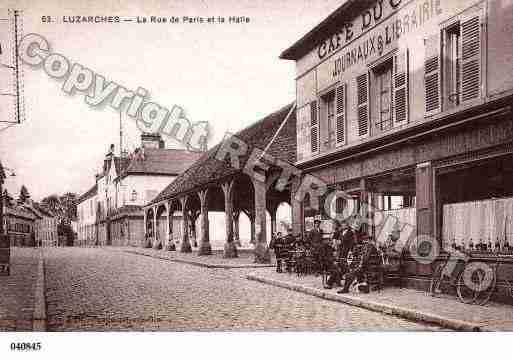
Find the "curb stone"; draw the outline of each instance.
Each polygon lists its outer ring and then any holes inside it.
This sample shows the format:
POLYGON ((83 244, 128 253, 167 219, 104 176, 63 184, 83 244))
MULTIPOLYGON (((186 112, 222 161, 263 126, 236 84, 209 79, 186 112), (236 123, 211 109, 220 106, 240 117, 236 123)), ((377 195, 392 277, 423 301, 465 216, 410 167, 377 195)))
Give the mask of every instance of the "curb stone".
POLYGON ((373 311, 396 316, 415 321, 419 321, 437 325, 442 327, 459 331, 486 331, 481 324, 467 321, 443 317, 436 314, 423 312, 403 307, 391 305, 353 297, 341 294, 332 293, 314 288, 263 277, 252 274, 247 274, 246 279, 300 292, 321 298, 371 310, 373 311))
POLYGON ((45 270, 43 250, 40 247, 39 251, 38 270, 36 281, 35 290, 34 304, 33 321, 33 331, 42 332, 46 331, 47 327, 46 323, 47 321, 46 311, 45 290, 45 270))
POLYGON ((163 256, 159 256, 158 254, 151 254, 128 250, 120 250, 123 252, 131 254, 144 256, 178 263, 194 265, 195 266, 207 268, 229 269, 258 268, 274 267, 274 264, 242 264, 238 265, 220 264, 213 264, 203 263, 191 260, 180 259, 176 258, 171 258, 163 256))

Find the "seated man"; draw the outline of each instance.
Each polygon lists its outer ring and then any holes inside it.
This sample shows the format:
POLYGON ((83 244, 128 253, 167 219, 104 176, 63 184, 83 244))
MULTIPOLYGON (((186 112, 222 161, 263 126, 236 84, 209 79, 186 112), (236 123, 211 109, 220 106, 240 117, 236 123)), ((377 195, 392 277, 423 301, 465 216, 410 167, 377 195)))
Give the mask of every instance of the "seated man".
POLYGON ((336 247, 336 261, 338 265, 334 265, 327 283, 327 289, 331 289, 335 285, 339 285, 343 275, 347 272, 347 258, 349 253, 353 248, 356 238, 355 234, 353 230, 346 221, 343 221, 341 226, 338 221, 334 221, 334 232, 333 237, 336 247))
POLYGON ((339 293, 348 293, 351 285, 354 281, 356 279, 359 284, 359 290, 364 293, 369 293, 369 286, 364 280, 369 266, 373 264, 380 264, 379 254, 372 238, 362 233, 358 238, 353 250, 353 259, 349 267, 349 271, 346 275, 343 289, 336 292, 339 293))

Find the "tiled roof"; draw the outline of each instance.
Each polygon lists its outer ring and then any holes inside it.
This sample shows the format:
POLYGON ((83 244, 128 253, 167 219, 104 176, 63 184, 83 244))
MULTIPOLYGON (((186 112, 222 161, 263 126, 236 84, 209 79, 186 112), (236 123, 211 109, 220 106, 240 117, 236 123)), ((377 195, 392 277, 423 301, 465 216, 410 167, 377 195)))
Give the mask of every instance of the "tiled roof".
POLYGON ((30 220, 35 220, 36 216, 31 212, 19 206, 15 207, 4 206, 4 210, 6 215, 20 217, 30 220))
POLYGON ((185 150, 176 149, 144 148, 133 154, 132 159, 121 176, 125 176, 129 174, 148 174, 171 175, 177 176, 185 170, 197 160, 204 152, 193 152, 185 150))
POLYGON ((98 187, 97 189, 97 184, 96 184, 77 199, 77 204, 81 203, 90 198, 91 198, 98 194, 97 193, 98 187))
POLYGON ((48 217, 55 217, 55 214, 51 211, 43 206, 36 202, 35 201, 32 205, 34 208, 44 215, 48 217))
POLYGON ((130 163, 130 159, 125 157, 115 157, 114 160, 116 172, 118 175, 124 171, 126 170, 130 163))
MULTIPOLYGON (((290 163, 294 163, 296 159, 296 118, 295 111, 292 111, 286 123, 284 121, 294 105, 290 104, 271 114, 259 121, 235 134, 236 137, 249 146, 246 155, 240 157, 240 165, 242 170, 253 149, 257 148, 277 158, 290 163)), ((199 187, 219 180, 226 177, 240 172, 240 170, 233 167, 229 164, 228 157, 223 162, 215 158, 217 151, 221 144, 217 145, 204 154, 197 161, 178 177, 155 198, 151 203, 155 203, 167 199, 175 197, 181 193, 185 193, 199 187)))

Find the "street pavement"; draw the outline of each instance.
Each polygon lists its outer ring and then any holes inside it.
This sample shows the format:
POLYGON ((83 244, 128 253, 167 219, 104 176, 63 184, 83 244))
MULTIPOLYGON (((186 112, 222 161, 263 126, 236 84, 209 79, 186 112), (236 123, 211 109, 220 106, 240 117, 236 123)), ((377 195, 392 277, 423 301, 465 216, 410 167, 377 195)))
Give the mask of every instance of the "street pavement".
POLYGON ((123 252, 96 248, 54 248, 45 250, 46 295, 47 305, 48 330, 59 331, 108 331, 112 330, 163 331, 283 331, 307 330, 312 331, 342 331, 346 330, 393 331, 439 330, 440 328, 395 317, 340 303, 328 301, 304 294, 247 280, 245 276, 253 270, 244 268, 238 269, 206 268, 123 252))
POLYGON ((25 248, 11 247, 10 272, 10 276, 0 276, 0 331, 31 331, 33 328, 33 316, 35 300, 35 290, 38 268, 39 250, 32 248, 25 248))

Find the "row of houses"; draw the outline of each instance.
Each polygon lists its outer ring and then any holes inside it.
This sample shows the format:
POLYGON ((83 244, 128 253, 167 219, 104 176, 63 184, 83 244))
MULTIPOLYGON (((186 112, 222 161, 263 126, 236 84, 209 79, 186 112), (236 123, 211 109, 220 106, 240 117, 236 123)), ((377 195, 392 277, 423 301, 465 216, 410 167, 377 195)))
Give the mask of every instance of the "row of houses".
MULTIPOLYGON (((84 202, 96 197, 89 209, 89 223, 99 223, 98 232, 107 218, 118 224, 114 232, 118 238, 131 232, 117 220, 137 215, 143 224, 133 243, 171 248, 181 226, 181 250, 190 251, 188 224, 200 221, 200 254, 210 254, 208 211, 225 211, 226 234, 225 257, 237 256, 234 240, 238 215, 243 211, 251 219, 251 233, 257 263, 268 261, 266 216, 271 218, 271 234, 276 230, 275 210, 283 202, 291 204, 293 232, 298 235, 306 234, 314 219, 320 219, 326 232, 330 231, 332 212, 352 208, 364 222, 362 229, 382 241, 397 231, 403 243, 413 243, 404 265, 408 285, 425 288, 434 266, 421 260, 415 244, 419 237, 434 238, 440 248, 468 248, 476 242, 494 243, 497 251, 513 247, 513 157, 513 27, 513 0, 386 0, 347 0, 323 21, 281 54, 280 58, 296 62, 296 97, 295 102, 268 116, 191 161, 163 181, 148 173, 145 190, 155 190, 136 205, 135 212, 118 210, 142 194, 127 181, 116 180, 123 171, 122 159, 107 158, 104 172, 93 189, 84 195, 84 202), (103 209, 110 206, 120 217, 102 217, 103 209), (346 196, 340 200, 326 194, 342 190, 346 196), (175 212, 180 213, 180 226, 173 220, 175 212), (390 224, 382 218, 394 218, 390 224)), ((85 229, 101 242, 109 242, 105 235, 85 229)), ((505 268, 513 269, 513 262, 505 257, 505 268)), ((163 161, 153 169, 167 168, 163 161)))
MULTIPOLYGON (((112 144, 105 158, 100 173, 95 176, 94 185, 78 198, 77 209, 78 222, 77 229, 77 244, 81 246, 102 245, 122 245, 143 246, 147 245, 142 206, 151 201, 164 188, 197 159, 202 153, 183 150, 165 148, 165 143, 159 134, 142 133, 141 138, 141 145, 131 154, 123 152, 116 154, 112 144)), ((180 219, 178 216, 173 223, 175 227, 180 228, 180 219)))
POLYGON ((29 199, 26 203, 11 205, 5 202, 4 203, 3 229, 10 240, 10 246, 41 246, 46 247, 59 245, 59 238, 57 229, 58 219, 52 212, 35 202, 29 199))

